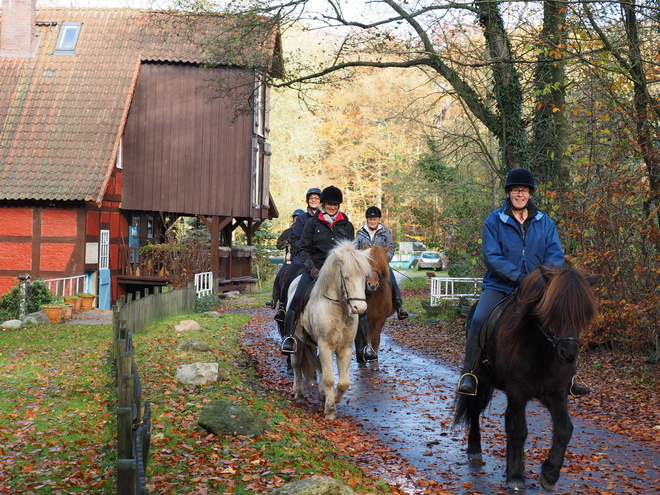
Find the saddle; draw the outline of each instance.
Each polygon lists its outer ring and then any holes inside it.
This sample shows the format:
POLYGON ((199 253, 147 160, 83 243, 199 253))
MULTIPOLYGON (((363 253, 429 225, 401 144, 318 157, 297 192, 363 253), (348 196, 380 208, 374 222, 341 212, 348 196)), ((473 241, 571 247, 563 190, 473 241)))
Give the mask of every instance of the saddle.
POLYGON ((492 337, 495 330, 496 324, 504 310, 510 306, 515 301, 517 293, 517 289, 516 289, 501 300, 490 312, 482 325, 479 334, 479 348, 481 356, 479 359, 488 371, 490 374, 494 371, 491 364, 486 357, 488 344, 492 337))

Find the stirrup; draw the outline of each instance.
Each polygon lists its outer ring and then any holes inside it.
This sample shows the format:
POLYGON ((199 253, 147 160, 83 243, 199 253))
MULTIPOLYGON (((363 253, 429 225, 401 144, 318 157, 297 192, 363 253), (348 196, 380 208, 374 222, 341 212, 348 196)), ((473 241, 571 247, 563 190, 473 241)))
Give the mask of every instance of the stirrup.
POLYGON ((469 372, 465 373, 460 377, 458 382, 456 391, 460 394, 470 396, 475 396, 477 395, 478 385, 478 379, 476 375, 475 376, 472 372, 469 372), (465 377, 471 377, 475 380, 475 385, 474 392, 472 393, 461 392, 460 389, 462 382, 465 377))
POLYGON ((583 397, 587 395, 591 392, 591 389, 587 386, 582 385, 576 382, 576 378, 575 374, 572 378, 571 383, 569 390, 570 395, 574 397, 574 398, 578 398, 583 397))
POLYGON ((373 348, 370 343, 367 343, 363 349, 362 352, 362 357, 365 363, 366 362, 371 362, 379 360, 377 354, 373 348), (370 351, 372 357, 370 358, 367 357, 367 353, 370 351))
POLYGON ((279 308, 281 309, 278 309, 274 317, 274 320, 280 322, 280 323, 284 323, 286 314, 284 310, 285 309, 279 308))
POLYGON ((297 351, 297 340, 292 336, 288 336, 283 339, 281 346, 281 349, 280 349, 283 354, 295 354, 297 351), (285 351, 284 347, 285 343, 290 339, 293 340, 293 350, 286 349, 285 351))

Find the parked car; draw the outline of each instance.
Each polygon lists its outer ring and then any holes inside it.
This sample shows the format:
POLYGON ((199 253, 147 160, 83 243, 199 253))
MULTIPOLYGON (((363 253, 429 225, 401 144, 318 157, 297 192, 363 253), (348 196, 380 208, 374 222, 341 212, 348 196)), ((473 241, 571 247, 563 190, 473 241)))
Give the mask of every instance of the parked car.
POLYGON ((429 269, 438 270, 442 270, 445 266, 446 262, 446 258, 444 254, 432 251, 426 251, 421 254, 417 266, 418 270, 429 269))

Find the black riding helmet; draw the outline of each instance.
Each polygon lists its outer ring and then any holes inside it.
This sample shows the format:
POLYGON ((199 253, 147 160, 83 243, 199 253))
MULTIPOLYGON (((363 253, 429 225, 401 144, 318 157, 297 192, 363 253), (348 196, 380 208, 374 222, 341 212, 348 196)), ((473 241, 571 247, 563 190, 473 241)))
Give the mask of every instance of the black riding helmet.
POLYGON ((535 190, 535 182, 534 178, 532 174, 529 170, 522 168, 517 168, 512 170, 507 174, 504 187, 507 193, 511 187, 516 186, 520 186, 529 187, 532 194, 535 190))
POLYGON ((378 207, 374 206, 370 206, 366 211, 365 216, 366 218, 370 218, 374 217, 381 218, 382 216, 381 210, 378 207))
POLYGON ((322 203, 334 203, 341 204, 343 201, 343 196, 342 191, 338 188, 332 185, 327 187, 322 191, 320 199, 322 203))

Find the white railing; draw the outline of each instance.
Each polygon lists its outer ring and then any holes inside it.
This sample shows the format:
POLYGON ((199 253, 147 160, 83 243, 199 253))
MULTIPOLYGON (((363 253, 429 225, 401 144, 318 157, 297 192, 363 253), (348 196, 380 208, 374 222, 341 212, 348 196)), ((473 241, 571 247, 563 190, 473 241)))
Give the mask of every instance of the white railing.
POLYGON ((432 306, 438 305, 441 299, 457 299, 461 297, 478 297, 481 291, 482 278, 452 277, 433 277, 431 280, 431 289, 430 302, 432 306))
POLYGON ((84 275, 77 276, 44 280, 44 282, 52 293, 56 296, 61 297, 74 295, 80 293, 87 293, 91 292, 87 286, 87 277, 84 275))
POLYGON ((213 272, 195 273, 194 283, 196 290, 196 297, 204 297, 213 294, 213 272))

